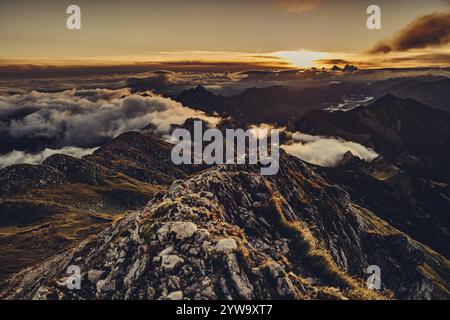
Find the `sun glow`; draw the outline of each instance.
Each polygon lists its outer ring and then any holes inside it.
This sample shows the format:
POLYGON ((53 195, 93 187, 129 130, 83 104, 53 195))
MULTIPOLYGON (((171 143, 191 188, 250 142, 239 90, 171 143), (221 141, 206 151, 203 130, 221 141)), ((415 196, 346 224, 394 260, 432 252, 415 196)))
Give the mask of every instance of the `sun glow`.
POLYGON ((328 57, 328 54, 324 52, 318 52, 302 50, 297 51, 283 51, 275 52, 271 55, 285 60, 291 64, 295 67, 312 67, 316 65, 315 61, 328 57))

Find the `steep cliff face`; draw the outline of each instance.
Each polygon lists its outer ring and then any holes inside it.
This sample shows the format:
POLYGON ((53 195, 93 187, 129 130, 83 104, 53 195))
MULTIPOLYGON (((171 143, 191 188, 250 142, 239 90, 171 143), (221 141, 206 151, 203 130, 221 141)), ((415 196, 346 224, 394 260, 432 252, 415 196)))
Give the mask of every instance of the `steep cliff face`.
POLYGON ((218 166, 210 168, 182 180, 175 181, 167 191, 158 193, 143 211, 131 213, 96 236, 91 237, 72 249, 45 262, 24 270, 10 278, 0 288, 0 298, 73 299, 290 299, 326 298, 333 299, 401 298, 410 299, 449 298, 450 268, 449 261, 395 229, 367 210, 353 203, 346 192, 326 180, 301 161, 283 153, 280 160, 280 170, 278 176, 259 176, 259 169, 253 166, 218 166), (378 265, 381 269, 382 290, 376 292, 365 289, 366 269, 370 265, 378 265), (71 265, 79 265, 82 275, 81 290, 68 290, 66 268, 71 265))

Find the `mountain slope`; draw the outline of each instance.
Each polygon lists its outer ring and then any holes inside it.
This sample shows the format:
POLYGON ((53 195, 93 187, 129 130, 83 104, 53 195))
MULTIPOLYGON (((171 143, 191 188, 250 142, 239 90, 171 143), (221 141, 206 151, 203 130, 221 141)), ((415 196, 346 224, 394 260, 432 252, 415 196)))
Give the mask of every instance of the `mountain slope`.
POLYGON ((450 256, 449 240, 450 220, 450 172, 447 167, 450 160, 450 114, 429 107, 411 99, 402 99, 390 94, 383 97, 366 107, 359 107, 351 111, 327 113, 319 110, 306 114, 293 125, 295 130, 318 135, 335 136, 364 144, 373 148, 383 156, 369 165, 356 161, 324 170, 331 180, 345 187, 356 202, 372 211, 396 227, 448 257, 450 256))
POLYGON ((169 184, 175 180, 185 177, 188 174, 194 172, 195 167, 189 166, 177 166, 172 163, 171 158, 171 152, 172 146, 168 143, 163 141, 141 133, 133 131, 124 133, 120 135, 108 143, 95 150, 92 155, 85 156, 84 159, 94 162, 115 172, 119 172, 142 182, 156 184, 169 184))
POLYGON ((340 299, 391 298, 393 293, 395 297, 409 299, 449 298, 450 265, 448 260, 396 230, 367 210, 354 204, 344 190, 329 183, 302 161, 282 153, 279 175, 260 177, 257 166, 215 166, 186 179, 175 181, 165 193, 159 193, 142 212, 136 212, 115 223, 97 236, 90 238, 74 248, 45 262, 16 274, 1 286, 0 297, 16 299, 28 298, 81 299, 177 299, 181 298, 198 299, 286 299, 317 298, 340 299), (365 269, 374 264, 381 266, 384 291, 377 293, 364 289, 365 269), (66 286, 66 268, 72 264, 80 266, 83 276, 81 290, 70 291, 66 286))
POLYGON ((355 157, 350 161, 347 156, 347 161, 332 168, 318 168, 317 170, 348 191, 353 201, 364 207, 369 209, 381 218, 400 230, 406 233, 415 239, 429 246, 446 257, 450 257, 450 215, 450 190, 448 184, 434 181, 425 177, 419 176, 405 168, 399 163, 395 165, 380 157, 377 158, 369 164, 355 157))
POLYGON ((187 176, 181 167, 173 165, 170 159, 170 145, 137 132, 130 132, 119 136, 101 147, 92 155, 79 159, 65 155, 54 155, 46 159, 42 165, 15 165, 0 170, 0 279, 23 267, 44 259, 91 235, 100 231, 129 210, 135 210, 141 208, 158 192, 175 180, 187 176))
POLYGON ((450 114, 429 107, 411 99, 402 99, 389 94, 366 107, 361 107, 345 112, 336 112, 332 113, 316 110, 306 114, 292 125, 292 129, 316 135, 336 136, 371 147, 388 159, 394 161, 401 161, 406 165, 409 161, 411 164, 410 169, 433 175, 440 178, 450 179, 450 173, 447 169, 447 165, 450 160, 450 114))
POLYGON ((411 98, 425 104, 438 109, 450 112, 450 79, 448 78, 432 81, 423 81, 412 79, 400 82, 386 89, 379 94, 381 96, 390 93, 402 98, 411 98))

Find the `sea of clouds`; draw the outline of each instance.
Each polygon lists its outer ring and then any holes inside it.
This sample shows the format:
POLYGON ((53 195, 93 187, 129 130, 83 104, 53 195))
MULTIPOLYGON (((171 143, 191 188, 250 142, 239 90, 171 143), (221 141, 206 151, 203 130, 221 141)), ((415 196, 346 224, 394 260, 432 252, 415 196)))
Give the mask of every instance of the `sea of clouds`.
MULTIPOLYGON (((0 155, 0 168, 17 163, 39 164, 47 157, 56 153, 63 153, 78 157, 91 153, 96 147, 126 131, 137 130, 150 126, 156 135, 165 136, 170 133, 171 125, 178 125, 190 118, 198 118, 215 125, 221 120, 216 117, 210 117, 199 111, 190 109, 171 99, 149 92, 133 93, 127 88, 121 89, 74 89, 55 92, 32 92, 0 95, 0 136, 3 141, 13 141, 13 145, 0 155), (33 150, 26 149, 32 144, 33 150), (20 141, 15 145, 14 141, 20 141)), ((313 136, 297 132, 291 135, 290 143, 282 145, 283 149, 307 162, 324 166, 334 166, 347 151, 364 160, 369 161, 376 157, 377 153, 359 144, 335 138, 313 136)))
POLYGON ((132 130, 139 130, 146 126, 150 125, 155 132, 163 135, 169 133, 172 124, 182 124, 186 119, 195 117, 214 123, 218 120, 212 117, 207 117, 201 112, 184 107, 179 103, 170 99, 151 93, 132 94, 129 89, 100 89, 78 90, 73 89, 50 93, 33 91, 22 94, 0 95, 0 137, 5 141, 20 141, 20 145, 13 145, 14 149, 0 155, 0 167, 17 163, 37 163, 48 155, 59 152, 64 153, 71 152, 75 155, 83 154, 124 132, 132 130), (27 149, 32 144, 34 153, 30 153, 27 149), (36 146, 35 143, 41 143, 43 146, 36 146))

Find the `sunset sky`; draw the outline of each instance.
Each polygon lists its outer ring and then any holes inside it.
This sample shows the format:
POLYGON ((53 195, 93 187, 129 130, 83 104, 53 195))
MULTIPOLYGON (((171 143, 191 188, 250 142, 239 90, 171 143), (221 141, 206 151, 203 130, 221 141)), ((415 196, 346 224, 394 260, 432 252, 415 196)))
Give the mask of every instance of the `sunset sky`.
POLYGON ((24 65, 56 66, 149 64, 156 67, 197 65, 240 66, 244 69, 254 67, 281 68, 324 66, 349 62, 368 68, 389 67, 450 66, 450 0, 387 0, 383 1, 279 0, 211 1, 203 0, 139 1, 83 1, 6 1, 0 0, 0 64, 3 68, 24 65), (382 30, 368 30, 366 26, 366 8, 371 4, 380 5, 382 12, 382 30), (81 7, 82 30, 67 30, 66 25, 66 7, 74 3, 81 7))

